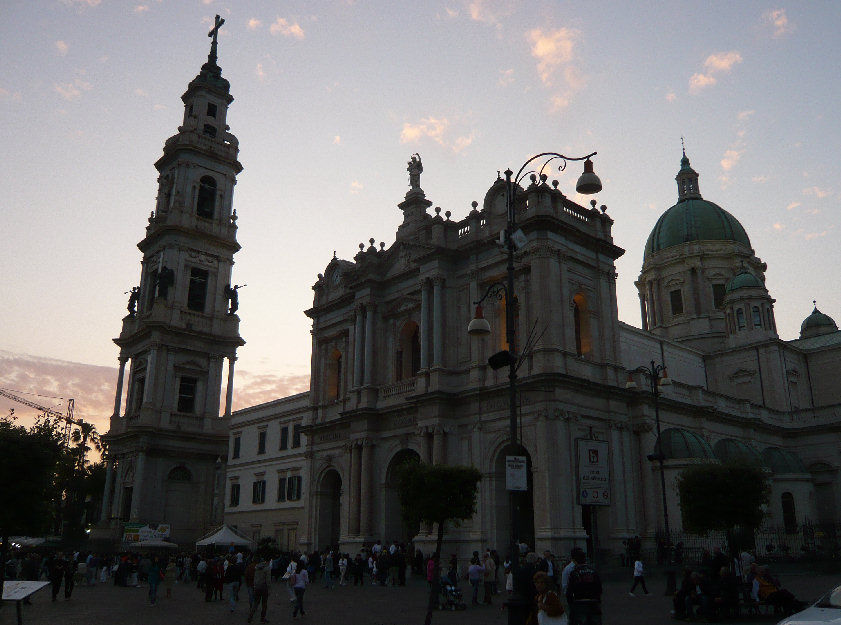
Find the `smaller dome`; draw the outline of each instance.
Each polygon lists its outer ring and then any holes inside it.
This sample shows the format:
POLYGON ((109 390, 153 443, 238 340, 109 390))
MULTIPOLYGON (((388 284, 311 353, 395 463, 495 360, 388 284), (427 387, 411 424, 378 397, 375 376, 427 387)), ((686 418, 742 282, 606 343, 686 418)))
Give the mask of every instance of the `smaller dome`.
POLYGON ((484 211, 491 214, 505 214, 507 207, 507 184, 505 179, 498 177, 488 190, 484 198, 482 206, 484 211))
POLYGON ((744 269, 743 271, 732 278, 726 285, 726 291, 731 292, 741 288, 764 288, 764 285, 758 277, 744 269))
POLYGON ((717 458, 723 462, 738 460, 745 460, 762 464, 762 459, 760 454, 746 443, 742 441, 734 439, 721 439, 714 446, 714 451, 717 458))
POLYGON ((837 324, 832 318, 821 312, 815 307, 813 311, 803 322, 801 326, 800 338, 808 338, 834 332, 838 330, 837 324))
POLYGON ((656 445, 655 450, 660 449, 665 459, 683 459, 687 458, 710 459, 715 459, 716 457, 708 443, 696 433, 678 428, 670 428, 661 432, 661 436, 656 445))
POLYGON ((762 455, 763 462, 774 474, 785 473, 807 473, 806 469, 802 461, 796 453, 779 448, 774 447, 770 447, 763 450, 762 455))

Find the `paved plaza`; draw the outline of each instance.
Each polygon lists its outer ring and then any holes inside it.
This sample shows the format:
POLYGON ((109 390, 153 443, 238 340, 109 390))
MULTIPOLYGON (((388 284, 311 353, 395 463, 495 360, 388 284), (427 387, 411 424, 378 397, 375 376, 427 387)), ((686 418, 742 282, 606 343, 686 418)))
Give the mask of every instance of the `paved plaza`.
MULTIPOLYGON (((200 625, 247 623, 247 594, 243 588, 239 606, 231 614, 227 601, 204 602, 204 594, 193 585, 174 584, 171 599, 161 595, 157 607, 148 605, 147 588, 121 588, 108 583, 93 587, 77 586, 70 601, 63 601, 63 593, 55 603, 51 602, 49 587, 35 594, 32 606, 23 606, 23 624, 28 625, 200 625)), ((305 596, 306 617, 294 621, 322 625, 399 625, 423 623, 426 601, 426 582, 413 577, 405 587, 353 586, 325 590, 318 584, 311 585, 305 596)), ((624 577, 612 572, 604 583, 604 625, 649 625, 661 623, 678 623, 669 617, 670 601, 663 595, 664 579, 656 574, 648 580, 651 596, 628 597, 631 573, 624 577)), ((448 625, 504 625, 507 621, 499 596, 494 598, 496 605, 471 608, 458 612, 434 612, 433 623, 448 625)), ((841 583, 841 575, 813 575, 803 570, 783 575, 783 584, 800 598, 811 601, 832 586, 841 583)), ((267 618, 270 623, 293 623, 285 584, 276 583, 271 586, 267 618)), ((7 602, 0 611, 0 625, 13 625, 16 621, 15 605, 7 602)), ((776 623, 776 617, 765 616, 759 619, 744 619, 740 622, 776 623)), ((462 586, 469 605, 469 585, 465 582, 462 586)))

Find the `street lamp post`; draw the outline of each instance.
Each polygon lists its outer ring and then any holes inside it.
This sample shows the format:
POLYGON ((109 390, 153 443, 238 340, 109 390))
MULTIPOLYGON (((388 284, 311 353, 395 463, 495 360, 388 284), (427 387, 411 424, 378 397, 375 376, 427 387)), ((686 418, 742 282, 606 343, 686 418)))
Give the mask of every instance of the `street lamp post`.
MULTIPOLYGON (((522 179, 533 171, 526 171, 530 164, 541 158, 546 158, 537 172, 540 176, 552 160, 561 160, 559 171, 563 171, 568 161, 584 161, 584 171, 577 181, 576 190, 583 194, 594 194, 602 189, 601 182, 594 172, 591 157, 597 153, 575 158, 552 152, 545 152, 531 157, 524 163, 515 176, 510 169, 506 170, 506 190, 507 222, 505 232, 505 245, 507 253, 507 276, 505 282, 496 282, 490 285, 482 297, 474 303, 476 307, 475 314, 468 327, 468 333, 472 336, 487 336, 490 332, 490 325, 483 315, 481 305, 489 296, 494 295, 500 300, 504 300, 506 309, 505 329, 508 348, 489 357, 488 362, 493 369, 499 369, 507 365, 509 369, 509 438, 508 455, 523 455, 523 448, 518 438, 517 395, 516 385, 519 360, 516 350, 516 313, 517 299, 514 293, 514 257, 516 249, 515 235, 517 231, 516 212, 516 193, 522 179)), ((523 501, 522 491, 511 489, 509 495, 511 567, 513 591, 507 603, 509 625, 524 625, 531 607, 531 598, 524 596, 523 582, 520 578, 520 506, 523 501)))
MULTIPOLYGON (((657 439, 657 448, 655 453, 647 456, 648 461, 658 461, 662 502, 667 566, 666 571, 666 587, 665 594, 671 596, 676 592, 676 579, 672 559, 672 545, 666 492, 664 464, 665 456, 662 449, 661 430, 659 411, 659 403, 660 387, 672 384, 665 366, 661 364, 657 365, 653 359, 648 366, 640 366, 632 372, 643 373, 648 375, 653 401, 657 439)), ((625 388, 635 388, 636 384, 630 376, 625 388)))

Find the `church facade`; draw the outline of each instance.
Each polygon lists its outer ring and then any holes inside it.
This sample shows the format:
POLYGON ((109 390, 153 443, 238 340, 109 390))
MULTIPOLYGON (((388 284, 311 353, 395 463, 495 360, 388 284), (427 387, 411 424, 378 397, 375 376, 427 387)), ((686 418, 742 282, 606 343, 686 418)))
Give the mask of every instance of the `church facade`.
MULTIPOLYGON (((520 539, 538 551, 566 553, 575 545, 619 553, 624 539, 637 535, 651 541, 664 524, 659 464, 647 458, 662 452, 671 529, 681 529, 676 479, 682 468, 698 463, 748 456, 766 467, 773 487, 766 522, 778 526, 837 519, 841 393, 835 383, 841 360, 841 334, 832 320, 816 310, 804 322, 800 340, 782 341, 777 337, 772 300, 764 280, 765 267, 736 217, 701 196, 698 176, 684 153, 677 178, 678 201, 653 227, 639 279, 642 328, 618 321, 615 261, 624 251, 613 242, 613 221, 605 210, 577 205, 544 176, 517 190, 516 216, 524 237, 515 255, 515 320, 521 359, 517 382, 520 439, 527 450, 529 494, 521 516, 520 539), (656 398, 641 365, 666 366, 669 384, 658 385, 656 398)), ((506 182, 498 178, 465 219, 456 222, 429 201, 420 186, 420 158, 409 163, 410 188, 399 207, 404 217, 390 246, 371 240, 350 261, 333 257, 313 286, 311 389, 297 399, 294 414, 266 405, 233 414, 231 445, 261 428, 272 441, 287 421, 301 424, 303 452, 277 454, 263 462, 252 452, 227 468, 228 501, 235 483, 254 484, 269 475, 269 501, 226 507, 226 519, 257 536, 276 534, 278 523, 292 528, 301 550, 338 544, 350 551, 372 541, 413 540, 428 552, 435 538, 429 527, 408 528, 401 521, 394 471, 405 459, 474 466, 482 471, 476 516, 459 527, 447 529, 448 550, 464 555, 486 546, 506 551, 510 538, 505 452, 509 437, 508 370, 490 368, 487 356, 506 348, 504 300, 487 299, 483 309, 493 331, 484 342, 467 336, 475 305, 491 284, 506 279, 506 260, 497 240, 506 223, 506 182), (301 475, 301 495, 293 514, 282 487, 289 472, 301 475)))

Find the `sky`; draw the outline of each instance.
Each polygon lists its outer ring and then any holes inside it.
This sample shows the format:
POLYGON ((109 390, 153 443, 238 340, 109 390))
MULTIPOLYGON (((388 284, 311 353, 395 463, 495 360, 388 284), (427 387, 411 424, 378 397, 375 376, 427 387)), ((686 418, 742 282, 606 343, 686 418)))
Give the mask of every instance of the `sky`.
MULTIPOLYGON (((235 409, 307 389, 310 365, 312 285, 334 255, 351 260, 361 242, 393 243, 408 182, 409 155, 420 152, 424 166, 421 184, 428 199, 458 220, 466 217, 474 200, 480 202, 500 170, 516 169, 532 155, 549 150, 577 157, 597 150, 593 164, 605 187, 596 198, 614 219, 614 242, 627 251, 617 262, 619 319, 640 326, 636 287, 645 242, 658 217, 676 202, 681 140, 700 179, 701 194, 739 218, 764 263, 781 339, 795 339, 815 299, 820 310, 841 322, 841 291, 833 271, 841 262, 838 208, 841 201, 841 80, 841 2, 584 2, 542 1, 253 0, 5 0, 0 25, 0 123, 5 180, 0 221, 0 385, 61 409, 74 396, 77 414, 106 429, 114 398, 119 334, 130 288, 139 282, 141 253, 137 250, 157 193, 155 162, 182 120, 182 94, 207 57, 214 14, 224 17, 217 57, 234 99, 227 117, 244 165, 234 196, 241 250, 235 257, 233 280, 240 285, 240 331, 247 344, 237 353, 235 409)), ((557 176, 562 191, 572 198, 580 166, 575 162, 557 176)), ((0 413, 16 405, 0 400, 0 413)))

